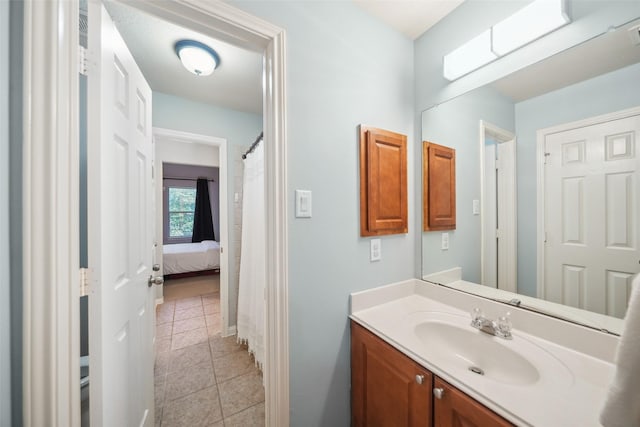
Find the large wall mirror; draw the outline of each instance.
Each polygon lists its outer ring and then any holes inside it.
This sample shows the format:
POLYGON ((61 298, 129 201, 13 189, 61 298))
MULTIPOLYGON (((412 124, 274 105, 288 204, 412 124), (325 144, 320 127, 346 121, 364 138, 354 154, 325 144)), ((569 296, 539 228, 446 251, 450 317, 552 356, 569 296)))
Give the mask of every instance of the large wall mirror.
POLYGON ((443 249, 443 232, 422 232, 422 274, 424 279, 620 334, 633 276, 640 270, 640 48, 639 19, 491 83, 422 112, 422 139, 456 149, 457 227, 448 232, 448 249, 443 249))

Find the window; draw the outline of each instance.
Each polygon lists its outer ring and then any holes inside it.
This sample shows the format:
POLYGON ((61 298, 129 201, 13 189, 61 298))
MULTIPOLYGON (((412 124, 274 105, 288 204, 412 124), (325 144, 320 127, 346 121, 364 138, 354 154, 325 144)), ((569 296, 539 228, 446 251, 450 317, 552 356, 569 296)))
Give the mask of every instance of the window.
POLYGON ((168 187, 169 197, 168 196, 169 207, 168 211, 169 215, 169 238, 184 238, 191 237, 193 232, 194 213, 195 209, 196 189, 194 188, 168 187))

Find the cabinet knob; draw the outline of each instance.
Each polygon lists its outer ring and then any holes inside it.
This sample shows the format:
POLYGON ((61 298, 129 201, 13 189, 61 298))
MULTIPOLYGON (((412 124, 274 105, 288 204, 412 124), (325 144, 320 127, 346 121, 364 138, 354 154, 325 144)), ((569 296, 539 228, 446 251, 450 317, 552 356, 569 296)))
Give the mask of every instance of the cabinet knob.
POLYGON ((419 374, 415 376, 415 380, 417 384, 422 385, 424 381, 424 375, 421 375, 419 374))
POLYGON ((433 390, 433 394, 435 398, 440 399, 442 399, 444 395, 444 389, 442 388, 434 388, 433 390))

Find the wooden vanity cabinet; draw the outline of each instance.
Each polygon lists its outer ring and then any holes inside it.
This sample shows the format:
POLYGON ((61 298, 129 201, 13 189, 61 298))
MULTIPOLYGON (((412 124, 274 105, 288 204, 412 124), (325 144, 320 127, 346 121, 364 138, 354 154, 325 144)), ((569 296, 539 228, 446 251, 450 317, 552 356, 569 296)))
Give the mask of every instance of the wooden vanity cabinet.
POLYGON ((431 426, 432 420, 432 374, 428 371, 356 323, 351 321, 352 385, 352 427, 396 427, 400 426, 423 427, 431 426))
POLYGON ((464 393, 437 377, 434 377, 434 390, 442 390, 440 398, 434 398, 434 427, 511 427, 514 425, 464 393))
POLYGON ((436 376, 355 322, 351 320, 351 361, 352 427, 401 427, 405 426, 444 427, 513 427, 511 423, 465 394, 436 376), (434 396, 435 389, 440 397, 434 396))

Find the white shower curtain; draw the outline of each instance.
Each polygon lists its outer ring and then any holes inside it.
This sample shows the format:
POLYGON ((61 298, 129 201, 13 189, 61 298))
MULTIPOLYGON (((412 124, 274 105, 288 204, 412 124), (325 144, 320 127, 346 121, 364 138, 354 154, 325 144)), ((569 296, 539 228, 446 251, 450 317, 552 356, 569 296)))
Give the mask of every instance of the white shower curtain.
POLYGON ((264 161, 263 142, 260 142, 253 152, 248 155, 244 162, 242 226, 237 323, 237 334, 238 340, 247 343, 249 351, 254 354, 256 363, 261 369, 264 362, 265 348, 265 294, 266 272, 265 212, 264 193, 264 161))

